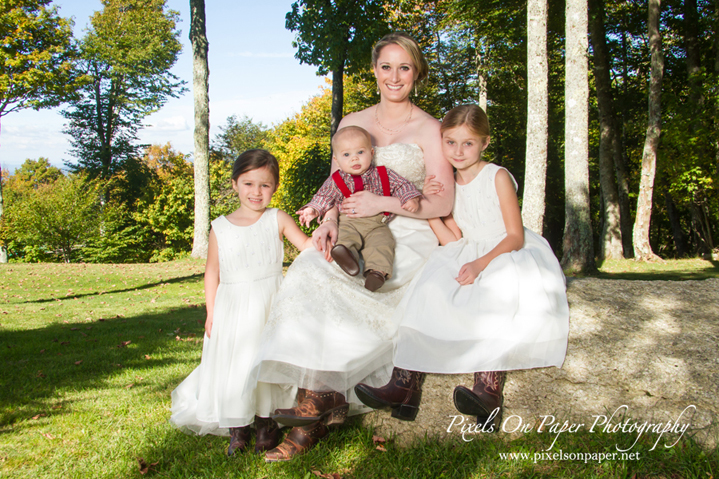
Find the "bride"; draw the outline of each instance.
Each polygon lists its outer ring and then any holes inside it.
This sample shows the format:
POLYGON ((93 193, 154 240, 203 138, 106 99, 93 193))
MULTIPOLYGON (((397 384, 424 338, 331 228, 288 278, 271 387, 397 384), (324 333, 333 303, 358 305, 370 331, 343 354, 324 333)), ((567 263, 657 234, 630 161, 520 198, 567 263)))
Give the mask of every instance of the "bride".
MULTIPOLYGON (((404 33, 392 33, 381 39, 372 50, 372 64, 381 98, 378 104, 344 117, 338 128, 354 125, 362 127, 371 134, 375 150, 375 164, 388 166, 422 190, 426 177, 444 191, 422 199, 419 211, 413 215, 402 209, 398 198, 377 196, 366 191, 356 193, 342 203, 341 212, 352 218, 368 217, 387 211, 397 215, 389 224, 396 241, 393 275, 376 293, 364 289, 364 278, 348 276, 332 261, 329 252, 337 237, 338 209, 329 210, 313 235, 314 249, 304 250, 292 264, 274 300, 269 319, 263 333, 255 376, 261 382, 273 384, 288 392, 299 386, 298 407, 277 410, 273 417, 283 424, 294 427, 278 447, 266 453, 267 462, 287 460, 311 448, 328 433, 327 425, 343 423, 351 406, 357 413, 363 409, 352 388, 360 382, 373 386, 381 386, 389 381, 392 370, 392 348, 397 329, 391 318, 408 284, 439 242, 425 219, 449 215, 452 207, 454 182, 450 165, 442 159, 439 122, 412 103, 409 99, 417 84, 427 77, 428 65, 416 41, 404 33)), ((284 399, 273 397, 272 404, 287 404, 286 394, 284 399)), ((332 172, 339 167, 333 161, 332 172)))

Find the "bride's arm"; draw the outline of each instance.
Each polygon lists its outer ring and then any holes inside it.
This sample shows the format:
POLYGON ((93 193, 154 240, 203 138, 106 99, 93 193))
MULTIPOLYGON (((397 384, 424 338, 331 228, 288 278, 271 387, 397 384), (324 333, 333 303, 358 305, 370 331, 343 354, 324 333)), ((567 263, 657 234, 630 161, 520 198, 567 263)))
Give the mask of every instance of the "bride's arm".
POLYGON ((435 180, 443 184, 444 189, 440 194, 423 197, 420 202, 420 209, 415 213, 410 213, 402 209, 399 198, 381 196, 365 191, 359 192, 344 200, 341 211, 351 217, 361 217, 372 216, 385 211, 403 216, 426 219, 430 218, 447 216, 451 211, 454 198, 454 180, 451 166, 443 157, 441 147, 441 137, 439 131, 439 122, 433 119, 422 126, 417 136, 423 140, 419 144, 423 150, 426 174, 435 176, 435 180))

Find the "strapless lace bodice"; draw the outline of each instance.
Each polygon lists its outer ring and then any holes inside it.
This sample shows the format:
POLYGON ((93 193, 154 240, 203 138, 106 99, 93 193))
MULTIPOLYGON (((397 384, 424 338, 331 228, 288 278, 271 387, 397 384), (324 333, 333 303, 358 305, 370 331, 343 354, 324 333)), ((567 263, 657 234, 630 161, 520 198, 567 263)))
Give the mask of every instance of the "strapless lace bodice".
POLYGON ((418 190, 422 191, 426 174, 422 149, 416 144, 397 143, 386 146, 380 147, 375 147, 375 165, 390 168, 406 179, 413 183, 418 190))

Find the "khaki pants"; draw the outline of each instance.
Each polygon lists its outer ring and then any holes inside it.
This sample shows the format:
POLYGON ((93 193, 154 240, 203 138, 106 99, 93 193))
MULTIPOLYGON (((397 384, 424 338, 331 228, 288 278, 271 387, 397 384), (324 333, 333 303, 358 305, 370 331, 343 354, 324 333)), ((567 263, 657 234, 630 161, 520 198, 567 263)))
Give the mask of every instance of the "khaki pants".
POLYGON ((339 223, 339 236, 337 244, 341 244, 347 247, 358 260, 360 251, 364 260, 364 274, 370 269, 387 274, 387 278, 391 277, 394 258, 395 241, 387 223, 382 222, 385 215, 381 214, 372 217, 358 218, 348 218, 345 214, 340 214, 339 223))

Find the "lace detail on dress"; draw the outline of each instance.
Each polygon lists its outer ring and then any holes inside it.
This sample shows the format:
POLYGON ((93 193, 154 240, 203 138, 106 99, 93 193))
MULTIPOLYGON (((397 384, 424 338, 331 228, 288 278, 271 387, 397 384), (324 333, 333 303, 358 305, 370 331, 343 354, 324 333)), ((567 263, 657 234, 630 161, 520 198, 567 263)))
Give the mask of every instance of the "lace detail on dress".
POLYGON ((423 188, 426 174, 423 153, 422 149, 416 144, 397 143, 382 147, 375 147, 375 156, 374 160, 376 166, 385 166, 394 170, 401 176, 413 183, 417 189, 421 192, 423 188))
POLYGON ((265 327, 266 334, 273 334, 273 329, 289 317, 303 316, 306 320, 311 321, 315 318, 325 318, 337 327, 349 320, 346 314, 337 314, 343 311, 351 311, 354 320, 383 340, 392 340, 396 331, 396 326, 387 319, 407 288, 403 287, 386 292, 368 292, 363 289, 364 280, 361 276, 351 277, 332 264, 328 263, 322 258, 319 262, 305 255, 296 258, 289 270, 283 286, 278 293, 272 308, 270 317, 265 327), (301 269, 302 274, 293 274, 292 269, 301 269))

